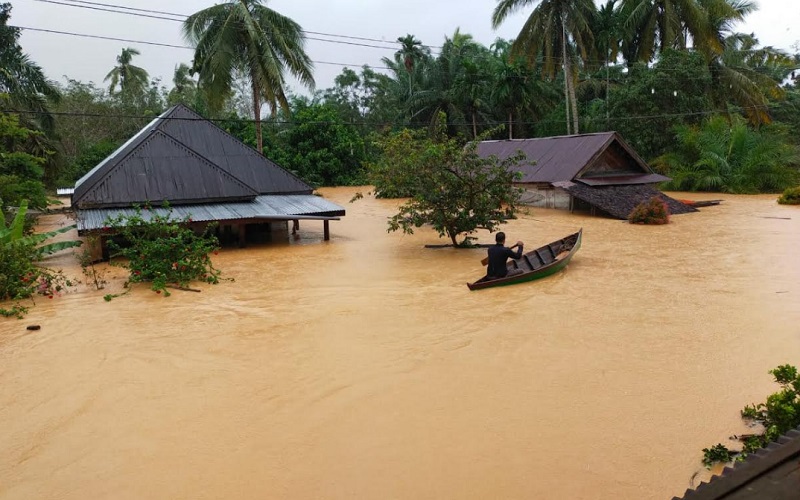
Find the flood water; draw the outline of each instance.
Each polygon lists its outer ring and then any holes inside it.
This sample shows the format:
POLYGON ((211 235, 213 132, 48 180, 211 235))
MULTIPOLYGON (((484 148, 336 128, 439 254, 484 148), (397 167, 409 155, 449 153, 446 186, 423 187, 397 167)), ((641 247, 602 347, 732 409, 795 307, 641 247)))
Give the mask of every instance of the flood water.
MULTIPOLYGON (((322 223, 301 221, 301 240, 224 250, 213 260, 232 281, 165 298, 142 288, 106 304, 101 296, 123 289, 119 269, 108 270, 106 291, 84 287, 54 300, 40 299, 25 320, 0 320, 0 499, 201 499, 224 498, 251 499, 483 499, 487 498, 668 499, 708 476, 700 462, 702 449, 744 430, 738 411, 746 404, 761 401, 776 388, 767 372, 779 364, 800 362, 800 208, 777 206, 774 196, 680 195, 697 199, 724 198, 722 205, 674 218, 669 226, 649 227, 554 210, 534 209, 504 227, 510 241, 523 240, 530 249, 584 228, 583 245, 566 271, 538 282, 472 292, 464 284, 481 276, 484 250, 424 249, 425 244, 442 242, 427 228, 412 236, 386 233, 386 219, 398 202, 368 198, 349 205, 354 189, 323 189, 325 196, 345 206, 349 215, 331 225, 332 241, 322 242, 322 223), (40 324, 41 331, 26 332, 29 324, 40 324)), ((77 277, 82 273, 69 255, 50 262, 77 277)), ((43 230, 59 224, 56 215, 43 218, 43 230)))

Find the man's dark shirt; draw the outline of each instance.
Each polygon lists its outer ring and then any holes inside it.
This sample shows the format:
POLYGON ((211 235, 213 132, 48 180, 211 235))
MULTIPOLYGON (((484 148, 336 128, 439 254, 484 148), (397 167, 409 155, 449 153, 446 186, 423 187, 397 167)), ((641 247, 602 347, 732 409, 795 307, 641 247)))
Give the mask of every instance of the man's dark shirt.
POLYGON ((520 245, 516 253, 510 249, 501 244, 496 244, 488 249, 488 265, 487 276, 498 278, 504 277, 508 274, 507 265, 506 266, 508 258, 518 259, 522 257, 523 249, 520 245))

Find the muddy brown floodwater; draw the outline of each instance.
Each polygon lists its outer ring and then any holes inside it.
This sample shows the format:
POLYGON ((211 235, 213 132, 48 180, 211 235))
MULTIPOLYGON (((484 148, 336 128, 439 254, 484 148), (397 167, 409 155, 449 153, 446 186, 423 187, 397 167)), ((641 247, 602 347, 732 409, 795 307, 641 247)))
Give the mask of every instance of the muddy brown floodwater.
MULTIPOLYGON (((698 470, 697 480, 709 477, 700 463, 701 449, 744 429, 737 413, 744 405, 762 400, 775 388, 767 371, 781 363, 800 363, 800 208, 777 206, 774 196, 693 196, 698 199, 724 197, 723 205, 676 217, 670 226, 651 227, 539 208, 506 226, 509 237, 533 248, 584 227, 584 244, 566 271, 542 281, 470 293, 464 284, 481 276, 483 250, 423 249, 439 239, 428 229, 411 236, 386 233, 386 219, 398 202, 368 198, 348 205, 354 189, 328 189, 323 194, 347 207, 348 216, 332 225, 332 241, 323 243, 321 223, 303 221, 301 240, 225 250, 213 260, 234 281, 164 298, 142 288, 106 304, 101 296, 122 289, 119 270, 110 270, 108 290, 83 288, 54 300, 39 300, 25 320, 0 320, 0 497, 4 499, 312 499, 391 498, 416 499, 473 498, 665 499, 682 493, 698 470), (41 331, 26 332, 28 324, 41 324, 41 331)), ((49 263, 80 277, 80 269, 67 254, 49 263)), ((43 229, 60 223, 55 217, 46 217, 43 229)))

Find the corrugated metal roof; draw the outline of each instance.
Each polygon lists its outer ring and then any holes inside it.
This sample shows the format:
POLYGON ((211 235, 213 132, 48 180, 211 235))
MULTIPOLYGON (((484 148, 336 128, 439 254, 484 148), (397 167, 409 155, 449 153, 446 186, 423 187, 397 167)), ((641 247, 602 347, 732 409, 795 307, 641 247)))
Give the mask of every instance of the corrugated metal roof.
POLYGON ((57 188, 56 193, 59 196, 63 196, 70 195, 74 193, 74 188, 57 188))
MULTIPOLYGON (((181 219, 189 217, 194 221, 200 222, 283 217, 290 221, 294 216, 323 216, 334 217, 346 215, 344 208, 319 196, 313 195, 262 195, 249 202, 213 203, 174 206, 170 209, 158 207, 142 211, 142 216, 146 219, 159 215, 166 216, 171 212, 173 218, 181 219)), ((107 219, 123 215, 135 215, 134 208, 94 208, 76 210, 78 231, 99 229, 105 226, 107 219)))
POLYGON ((652 173, 647 165, 616 132, 599 133, 541 138, 492 141, 483 141, 478 146, 477 152, 482 156, 493 155, 501 159, 505 159, 521 151, 527 155, 528 163, 520 163, 517 168, 523 175, 521 183, 548 183, 571 180, 588 167, 614 142, 618 143, 632 159, 633 163, 645 173, 652 173))
POLYGON ((168 110, 146 126, 77 182, 71 203, 76 207, 99 206, 124 206, 147 201, 156 202, 167 200, 176 205, 252 198, 260 194, 311 194, 312 187, 182 105, 178 105, 168 110))
POLYGON ((666 203, 671 214, 683 214, 697 211, 696 209, 671 198, 648 184, 601 186, 592 187, 579 183, 568 181, 552 183, 553 186, 563 189, 576 198, 584 201, 612 216, 619 219, 626 219, 632 210, 640 203, 648 200, 655 196, 661 197, 666 203))

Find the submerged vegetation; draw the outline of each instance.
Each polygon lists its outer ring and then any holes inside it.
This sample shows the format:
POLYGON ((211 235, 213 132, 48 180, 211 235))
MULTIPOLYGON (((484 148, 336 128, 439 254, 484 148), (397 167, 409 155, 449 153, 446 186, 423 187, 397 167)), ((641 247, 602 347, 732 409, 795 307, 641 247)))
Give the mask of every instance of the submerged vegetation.
MULTIPOLYGON (((192 222, 191 218, 177 219, 172 217, 171 211, 164 215, 155 213, 149 208, 137 208, 133 215, 121 215, 107 221, 103 232, 110 237, 109 244, 112 259, 121 256, 121 260, 112 260, 112 264, 125 268, 129 273, 128 282, 133 283, 145 282, 150 284, 150 289, 158 294, 170 295, 168 288, 187 289, 194 280, 215 284, 219 283, 221 272, 213 266, 210 255, 219 250, 219 242, 211 233, 213 226, 207 226, 203 232, 198 234, 189 226, 192 222)), ((115 295, 106 295, 106 300, 110 300, 115 295)))
POLYGON ((632 224, 659 225, 668 224, 670 215, 668 206, 665 201, 658 196, 654 196, 649 200, 643 202, 636 206, 631 212, 628 217, 628 221, 632 224))
MULTIPOLYGON (((494 157, 484 158, 477 154, 477 141, 466 144, 446 136, 443 121, 436 126, 437 132, 431 139, 421 132, 400 131, 378 141, 381 161, 369 166, 369 178, 379 196, 407 195, 411 198, 400 206, 397 214, 389 219, 388 231, 401 230, 407 234, 424 225, 429 225, 441 236, 447 236, 455 247, 468 245, 470 235, 478 229, 493 231, 507 220, 514 218, 520 190, 512 185, 515 176, 510 167, 526 160, 523 154, 514 155, 502 161, 494 157), (461 244, 456 240, 461 233, 467 235, 461 244)), ((439 114, 444 120, 444 113, 439 114)))
POLYGON ((27 210, 27 201, 23 200, 12 222, 6 226, 5 221, 0 219, 0 301, 16 301, 8 308, 0 307, 0 316, 21 318, 28 310, 27 306, 23 305, 18 301, 29 299, 38 294, 51 299, 73 285, 72 281, 68 279, 59 271, 55 271, 38 264, 43 257, 65 249, 81 246, 81 241, 66 241, 42 244, 49 239, 73 229, 75 226, 68 226, 52 232, 35 234, 25 234, 25 221, 27 210))
POLYGON ((787 432, 800 426, 800 375, 796 367, 786 364, 777 367, 769 372, 781 387, 779 391, 768 396, 765 403, 748 405, 741 412, 742 418, 751 423, 760 426, 762 432, 745 436, 739 436, 738 439, 744 443, 741 451, 732 451, 721 443, 709 448, 702 449, 704 454, 703 463, 708 467, 719 462, 739 461, 774 441, 787 432))
POLYGON ((778 198, 778 203, 782 204, 791 205, 800 205, 800 186, 797 187, 789 188, 785 190, 783 194, 778 198))

